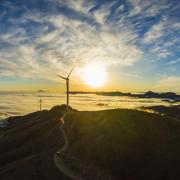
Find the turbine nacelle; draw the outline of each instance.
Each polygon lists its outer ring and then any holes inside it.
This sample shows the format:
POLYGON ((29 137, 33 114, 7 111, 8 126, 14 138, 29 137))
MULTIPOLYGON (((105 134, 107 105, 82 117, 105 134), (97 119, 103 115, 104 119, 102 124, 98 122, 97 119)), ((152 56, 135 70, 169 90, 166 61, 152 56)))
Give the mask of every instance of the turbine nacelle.
POLYGON ((69 77, 72 72, 74 68, 74 66, 69 73, 67 77, 65 77, 58 75, 57 76, 65 80, 69 80, 69 77))

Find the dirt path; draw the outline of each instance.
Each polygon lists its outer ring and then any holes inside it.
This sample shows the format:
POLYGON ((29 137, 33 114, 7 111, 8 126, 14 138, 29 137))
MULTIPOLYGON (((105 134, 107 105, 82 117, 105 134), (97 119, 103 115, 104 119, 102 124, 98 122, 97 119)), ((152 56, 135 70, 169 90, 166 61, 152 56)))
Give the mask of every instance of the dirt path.
POLYGON ((66 114, 66 112, 61 119, 62 124, 63 125, 59 127, 64 139, 64 143, 65 142, 63 147, 57 151, 54 155, 54 161, 55 165, 57 168, 57 169, 70 178, 74 180, 85 180, 79 175, 78 175, 70 169, 67 165, 66 163, 65 165, 63 158, 62 159, 61 154, 65 152, 68 149, 69 145, 69 141, 66 133, 63 127, 64 122, 64 118, 66 114))

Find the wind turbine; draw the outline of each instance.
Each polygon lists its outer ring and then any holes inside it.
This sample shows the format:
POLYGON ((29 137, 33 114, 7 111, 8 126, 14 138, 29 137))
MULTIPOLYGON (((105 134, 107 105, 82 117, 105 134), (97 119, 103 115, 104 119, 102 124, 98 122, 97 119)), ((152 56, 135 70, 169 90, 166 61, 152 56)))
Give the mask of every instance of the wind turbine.
POLYGON ((65 80, 66 82, 66 87, 67 101, 67 106, 69 106, 69 77, 72 72, 74 68, 74 66, 69 73, 67 77, 65 77, 58 75, 57 76, 65 80))

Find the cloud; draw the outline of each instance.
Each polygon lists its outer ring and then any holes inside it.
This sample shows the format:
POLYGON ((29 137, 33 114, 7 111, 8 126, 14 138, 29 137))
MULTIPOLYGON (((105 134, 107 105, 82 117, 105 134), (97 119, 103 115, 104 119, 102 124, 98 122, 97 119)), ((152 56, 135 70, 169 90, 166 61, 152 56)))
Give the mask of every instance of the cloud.
POLYGON ((67 6, 72 9, 73 9, 78 12, 85 13, 83 14, 88 14, 91 9, 95 6, 95 1, 89 1, 79 0, 73 1, 69 0, 65 0, 64 2, 63 0, 63 4, 67 6))
POLYGON ((157 81, 156 84, 155 88, 159 90, 163 90, 167 89, 166 90, 179 92, 180 86, 180 77, 178 76, 170 76, 168 77, 164 77, 157 81))
POLYGON ((171 5, 170 2, 166 1, 162 2, 164 1, 158 1, 158 2, 154 0, 148 1, 150 0, 130 0, 126 1, 131 5, 131 10, 129 11, 129 15, 130 17, 142 15, 140 16, 145 17, 154 17, 161 13, 163 11, 167 10, 170 6, 171 5))
POLYGON ((132 42, 136 37, 136 36, 130 27, 127 31, 115 31, 112 24, 108 24, 106 20, 111 8, 115 3, 104 5, 99 9, 95 10, 91 13, 88 11, 95 5, 88 3, 84 4, 83 1, 77 1, 81 3, 75 4, 71 1, 67 1, 65 5, 79 12, 86 13, 86 17, 90 17, 90 19, 94 19, 95 25, 85 19, 70 18, 64 14, 46 14, 39 12, 30 13, 29 11, 19 20, 25 22, 30 25, 36 23, 36 27, 34 27, 30 33, 26 28, 19 27, 15 29, 16 33, 8 33, 3 35, 1 39, 10 45, 5 54, 0 53, 0 61, 17 64, 16 68, 13 68, 6 63, 1 71, 1 76, 10 75, 26 77, 37 77, 54 80, 54 76, 57 72, 66 73, 72 65, 77 65, 77 68, 89 63, 97 63, 106 66, 110 66, 114 64, 119 64, 123 66, 133 65, 133 64, 141 59, 142 55, 142 51, 134 44, 132 42), (99 24, 97 27, 96 23, 99 24))
MULTIPOLYGON (((118 2, 115 1, 113 1, 109 3, 106 3, 102 5, 101 6, 98 10, 93 11, 93 16, 96 21, 102 25, 104 25, 106 23, 107 19, 111 12, 111 8, 118 2)), ((116 11, 119 11, 117 8, 116 11)))
POLYGON ((150 50, 151 52, 152 53, 156 55, 157 58, 158 56, 158 59, 166 58, 167 57, 171 55, 172 55, 172 51, 169 49, 165 47, 165 43, 164 45, 156 45, 150 50))
POLYGON ((165 17, 164 16, 161 20, 151 26, 151 28, 147 30, 143 37, 142 42, 144 46, 148 46, 150 47, 148 51, 149 51, 150 54, 154 54, 154 55, 157 59, 161 59, 166 58, 172 56, 176 53, 177 49, 179 46, 180 45, 178 40, 177 25, 176 26, 177 22, 176 21, 172 21, 172 19, 165 17))
POLYGON ((151 43, 155 41, 164 35, 164 31, 166 26, 165 26, 166 24, 164 20, 163 20, 159 22, 158 23, 153 25, 150 30, 146 33, 145 33, 143 41, 145 42, 143 43, 151 43))
POLYGON ((173 24, 172 25, 172 26, 174 29, 179 31, 180 29, 180 22, 178 22, 173 24))
MULTIPOLYGON (((55 80, 55 76, 56 72, 64 74, 74 65, 77 65, 77 69, 89 63, 97 63, 107 67, 114 65, 127 66, 133 66, 135 63, 143 61, 144 55, 143 46, 150 45, 154 45, 148 52, 156 54, 161 58, 165 58, 173 53, 169 47, 175 45, 171 42, 178 43, 173 41, 166 43, 160 39, 168 33, 165 32, 167 23, 167 18, 163 18, 158 22, 152 22, 150 29, 148 22, 141 20, 150 16, 155 16, 162 10, 167 8, 169 4, 153 3, 153 1, 130 0, 126 3, 121 3, 118 1, 109 1, 102 3, 97 3, 100 1, 89 1, 79 0, 75 1, 69 0, 43 0, 43 8, 38 6, 35 1, 28 1, 28 9, 26 3, 15 7, 12 3, 6 3, 6 7, 9 7, 9 16, 6 17, 7 24, 3 24, 6 30, 0 32, 0 39, 2 51, 0 51, 0 76, 7 76, 31 77, 55 80), (138 34, 140 30, 147 33, 143 34, 138 34), (136 25, 142 29, 136 29, 136 25)), ((172 29, 177 29, 179 26, 175 20, 172 24, 172 29)), ((2 13, 4 17, 7 13, 2 13)))
POLYGON ((171 65, 175 64, 180 63, 180 57, 179 59, 173 60, 168 62, 167 65, 171 65))

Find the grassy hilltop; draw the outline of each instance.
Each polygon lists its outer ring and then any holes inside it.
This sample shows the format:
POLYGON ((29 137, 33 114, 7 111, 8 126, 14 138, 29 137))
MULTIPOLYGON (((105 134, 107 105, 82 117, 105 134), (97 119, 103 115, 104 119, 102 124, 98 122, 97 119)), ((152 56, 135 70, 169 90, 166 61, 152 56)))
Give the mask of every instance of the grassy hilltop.
POLYGON ((115 179, 180 179, 180 174, 179 170, 180 166, 180 123, 158 115, 134 110, 118 109, 120 110, 109 110, 94 112, 75 112, 66 117, 67 126, 71 127, 68 132, 69 137, 73 137, 71 141, 72 144, 69 150, 69 154, 79 158, 83 162, 87 162, 92 165, 102 168, 107 173, 113 175, 115 179))
MULTIPOLYGON (((68 159, 75 158, 75 162, 81 164, 81 170, 86 179, 91 179, 92 174, 88 167, 93 167, 106 175, 112 179, 134 180, 147 179, 180 179, 180 174, 179 170, 180 166, 180 122, 155 114, 134 110, 118 109, 108 110, 89 112, 91 111, 79 111, 71 110, 65 117, 65 123, 64 127, 67 133, 70 143, 68 150, 64 156, 68 159)), ((37 112, 21 117, 10 118, 11 125, 0 131, 3 135, 0 140, 0 176, 2 180, 21 179, 19 180, 31 179, 35 180, 54 179, 69 179, 55 168, 53 160, 53 155, 59 148, 63 146, 64 141, 58 127, 60 126, 60 118, 65 110, 63 106, 57 106, 48 111, 37 112)), ((71 160, 67 160, 67 164, 71 165, 71 160)))

